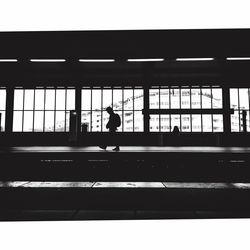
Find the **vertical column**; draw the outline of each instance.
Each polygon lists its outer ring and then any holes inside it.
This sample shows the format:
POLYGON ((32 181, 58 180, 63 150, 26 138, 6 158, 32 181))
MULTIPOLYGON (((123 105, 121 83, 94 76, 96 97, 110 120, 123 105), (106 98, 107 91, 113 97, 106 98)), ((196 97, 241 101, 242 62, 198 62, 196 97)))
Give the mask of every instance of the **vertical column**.
POLYGON ((230 110, 230 91, 229 87, 223 87, 222 91, 223 95, 223 111, 224 109, 223 116, 223 124, 224 132, 225 134, 229 134, 231 131, 231 127, 230 110))
POLYGON ((12 86, 8 86, 6 89, 6 117, 5 126, 5 130, 7 134, 11 134, 12 130, 13 122, 13 115, 14 97, 14 87, 12 86))

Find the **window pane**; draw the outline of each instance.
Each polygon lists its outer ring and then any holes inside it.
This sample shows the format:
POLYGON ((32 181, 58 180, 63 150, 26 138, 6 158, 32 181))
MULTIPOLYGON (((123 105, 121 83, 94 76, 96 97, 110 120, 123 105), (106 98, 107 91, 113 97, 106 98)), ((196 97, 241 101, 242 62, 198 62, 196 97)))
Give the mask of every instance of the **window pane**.
POLYGON ((44 89, 36 89, 35 92, 35 110, 44 110, 44 93, 45 93, 44 89))
POLYGON ((248 89, 246 88, 240 88, 239 91, 240 108, 241 109, 247 109, 248 111, 249 107, 249 102, 248 89))
POLYGON ((124 130, 125 132, 132 131, 133 131, 133 112, 131 111, 127 111, 129 112, 124 112, 124 130))
POLYGON ((88 128, 88 131, 92 131, 89 129, 91 128, 90 125, 90 120, 91 114, 90 116, 90 111, 83 111, 82 114, 82 123, 87 124, 88 128))
POLYGON ((6 106, 6 90, 4 89, 0 89, 0 110, 5 110, 6 106))
POLYGON ((154 132, 158 132, 159 130, 159 115, 150 115, 150 131, 154 132))
POLYGON ((54 111, 45 111, 45 132, 54 132, 54 111))
POLYGON ((24 111, 24 118, 23 131, 26 132, 31 132, 33 129, 33 111, 24 111))
POLYGON ((5 111, 0 111, 1 117, 1 121, 0 128, 1 126, 0 131, 3 132, 5 131, 5 111))
POLYGON ((83 89, 82 92, 82 110, 90 110, 91 108, 91 89, 83 89))
POLYGON ((43 128, 44 116, 44 112, 42 111, 35 111, 34 114, 34 132, 43 132, 43 128))
POLYGON ((122 90, 120 89, 114 89, 113 92, 113 109, 116 110, 122 110, 122 90))
POLYGON ((216 132, 223 132, 223 115, 213 115, 213 131, 216 132))
POLYGON ((213 108, 222 108, 222 89, 213 88, 212 91, 213 104, 213 108))
POLYGON ((56 114, 56 120, 55 127, 55 131, 60 132, 64 132, 65 130, 65 112, 63 111, 57 111, 56 114))
POLYGON ((94 132, 99 131, 100 133, 101 129, 101 112, 99 111, 93 111, 92 116, 92 131, 96 131, 94 132))
POLYGON ((117 132, 122 132, 123 128, 123 120, 122 111, 118 111, 114 112, 117 113, 120 117, 121 121, 121 125, 122 126, 118 127, 117 132))
POLYGON ((150 89, 149 92, 150 108, 151 109, 159 109, 159 89, 150 89))
POLYGON ((181 89, 181 108, 184 109, 189 109, 190 107, 190 89, 181 89))
POLYGON ((65 110, 65 89, 57 89, 56 92, 56 110, 65 110))
POLYGON ((135 111, 134 114, 134 131, 137 132, 143 132, 143 116, 141 111, 135 111))
POLYGON ((101 110, 101 89, 93 89, 92 92, 92 110, 101 110))
POLYGON ((112 105, 112 90, 110 89, 103 89, 103 107, 104 111, 107 107, 111 107, 112 105))
POLYGON ((212 115, 208 114, 206 115, 202 115, 202 122, 203 128, 203 132, 212 132, 212 115))
POLYGON ((171 115, 171 133, 176 125, 179 129, 180 131, 180 115, 171 115))
POLYGON ((181 132, 191 132, 191 121, 190 123, 191 119, 191 115, 181 115, 181 122, 182 120, 181 125, 181 132))
POLYGON ((143 98, 143 89, 134 89, 134 109, 137 110, 142 110, 143 108, 143 104, 144 106, 143 101, 144 101, 143 98))
POLYGON ((169 132, 170 130, 170 116, 168 115, 163 114, 165 115, 160 115, 161 133, 162 132, 169 132))
POLYGON ((53 89, 46 89, 46 93, 45 106, 45 110, 54 110, 55 108, 55 90, 53 89))
POLYGON ((25 97, 24 104, 24 110, 33 110, 34 108, 34 90, 26 89, 25 92, 24 99, 25 97))
POLYGON ((22 110, 23 108, 23 94, 24 90, 22 89, 15 89, 14 94, 14 110, 22 110))
POLYGON ((211 99, 212 101, 211 93, 211 89, 209 88, 203 88, 202 91, 202 108, 205 109, 211 109, 212 105, 211 99))
POLYGON ((105 111, 103 111, 102 114, 102 127, 104 132, 110 131, 106 128, 106 126, 109 120, 109 114, 105 111))
POLYGON ((231 115, 231 131, 234 132, 239 132, 239 113, 238 111, 234 111, 234 114, 231 115))
MULTIPOLYGON (((69 125, 70 115, 70 111, 66 111, 66 132, 69 132, 69 125)), ((89 129, 89 125, 88 128, 89 129)), ((88 131, 89 131, 90 130, 88 130, 88 131)))
POLYGON ((22 130, 22 122, 23 112, 21 111, 14 111, 13 116, 13 131, 16 132, 21 132, 22 130))
POLYGON ((195 132, 201 132, 201 115, 192 115, 192 131, 195 132))
POLYGON ((230 106, 231 108, 238 109, 238 89, 234 88, 232 89, 230 89, 230 106))
POLYGON ((195 108, 200 109, 201 107, 201 102, 200 89, 192 89, 191 92, 191 108, 195 108))
POLYGON ((163 109, 169 109, 169 89, 160 89, 160 108, 163 109))
POLYGON ((132 110, 133 108, 133 99, 134 101, 133 93, 133 89, 124 89, 124 110, 132 110))
POLYGON ((75 110, 75 90, 73 89, 67 89, 67 110, 75 110))
POLYGON ((180 107, 180 90, 178 89, 173 89, 175 88, 171 89, 170 90, 170 108, 175 109, 179 109, 180 107))

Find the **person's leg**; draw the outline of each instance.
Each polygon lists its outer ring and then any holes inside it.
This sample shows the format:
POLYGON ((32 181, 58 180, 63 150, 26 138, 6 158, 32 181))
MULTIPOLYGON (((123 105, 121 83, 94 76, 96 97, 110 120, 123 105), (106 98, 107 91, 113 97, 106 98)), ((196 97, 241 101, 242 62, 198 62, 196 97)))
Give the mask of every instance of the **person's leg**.
POLYGON ((113 151, 119 151, 120 149, 118 141, 118 135, 116 131, 114 131, 113 136, 113 143, 115 146, 115 148, 113 148, 113 151))

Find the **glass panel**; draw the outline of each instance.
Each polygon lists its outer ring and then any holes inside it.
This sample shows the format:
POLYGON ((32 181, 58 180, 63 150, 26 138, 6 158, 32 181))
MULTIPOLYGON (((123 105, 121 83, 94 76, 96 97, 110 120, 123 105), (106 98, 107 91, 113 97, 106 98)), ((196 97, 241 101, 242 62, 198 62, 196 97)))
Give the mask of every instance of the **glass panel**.
POLYGON ((82 123, 84 123, 88 125, 88 132, 92 131, 91 130, 90 128, 91 128, 90 124, 91 112, 89 111, 83 111, 82 114, 82 123))
POLYGON ((160 108, 163 109, 169 109, 169 89, 160 89, 160 108))
POLYGON ((111 107, 112 105, 112 90, 110 89, 103 89, 103 108, 105 111, 107 107, 111 107))
POLYGON ((33 130, 33 111, 24 111, 24 116, 23 131, 26 132, 32 132, 33 130))
POLYGON ((46 89, 46 93, 45 106, 45 110, 54 110, 55 108, 55 90, 53 89, 46 89))
POLYGON ((159 109, 159 89, 150 89, 149 92, 150 108, 151 109, 159 109))
POLYGON ((65 94, 65 89, 57 89, 56 92, 56 110, 65 110, 65 98, 66 92, 65 94))
POLYGON ((171 115, 171 133, 176 125, 179 129, 180 131, 180 115, 171 115))
POLYGON ((6 106, 6 90, 4 89, 0 89, 0 110, 5 110, 6 106))
POLYGON ((22 132, 22 124, 23 112, 21 111, 14 111, 13 116, 13 131, 16 132, 22 132))
POLYGON ((52 111, 45 111, 45 132, 54 132, 54 113, 56 112, 52 111))
POLYGON ((230 89, 230 106, 231 108, 238 109, 238 89, 234 88, 232 89, 230 89))
POLYGON ((249 102, 248 89, 246 88, 240 88, 239 91, 240 108, 240 109, 249 110, 249 102))
POLYGON ((82 110, 90 110, 91 108, 91 89, 82 89, 82 110))
POLYGON ((181 89, 181 108, 184 109, 190 109, 190 89, 181 89))
POLYGON ((99 111, 93 111, 92 116, 92 131, 95 131, 93 132, 99 131, 100 133, 101 129, 101 112, 99 111))
POLYGON ((192 132, 201 132, 201 115, 192 115, 192 132))
POLYGON ((33 110, 34 108, 34 90, 27 89, 25 90, 24 103, 24 110, 33 110))
POLYGON ((231 131, 234 132, 239 132, 239 113, 238 111, 234 111, 234 114, 231 114, 231 131))
POLYGON ((45 93, 44 89, 36 89, 35 92, 35 110, 44 110, 44 93, 45 93))
MULTIPOLYGON (((66 132, 69 132, 69 125, 70 115, 70 111, 66 111, 66 132)), ((89 130, 89 124, 88 126, 88 132, 89 130)))
POLYGON ((14 110, 22 110, 23 108, 23 91, 25 90, 21 89, 15 89, 14 94, 14 110))
POLYGON ((100 112, 101 108, 101 89, 93 89, 92 92, 92 110, 99 110, 100 112))
POLYGON ((34 114, 34 132, 43 132, 43 128, 44 116, 44 112, 42 111, 35 111, 34 114))
POLYGON ((56 111, 56 118, 55 127, 55 131, 60 132, 64 132, 65 130, 65 112, 63 111, 56 111))
POLYGON ((181 115, 181 122, 182 120, 181 125, 181 132, 191 132, 191 115, 181 115))
POLYGON ((120 117, 121 121, 121 125, 122 126, 118 127, 117 131, 120 132, 122 132, 123 128, 123 120, 122 111, 117 111, 114 113, 117 113, 120 117))
POLYGON ((134 101, 133 93, 133 89, 124 89, 124 110, 132 110, 133 108, 133 99, 134 101))
POLYGON ((142 110, 143 108, 143 89, 134 89, 134 109, 137 110, 142 110))
POLYGON ((126 111, 128 112, 124 112, 124 132, 133 131, 133 112, 131 111, 126 111))
POLYGON ((180 90, 176 88, 177 89, 172 88, 174 89, 170 89, 170 108, 175 109, 179 109, 180 107, 180 90))
POLYGON ((247 118, 246 116, 247 122, 247 132, 249 132, 250 130, 250 122, 249 111, 247 111, 247 118))
POLYGON ((67 110, 75 110, 75 89, 67 89, 67 110))
POLYGON ((205 109, 211 109, 212 105, 212 101, 211 90, 210 88, 203 88, 202 91, 202 108, 205 109))
POLYGON ((213 131, 216 132, 223 132, 223 115, 213 115, 213 131))
POLYGON ((199 109, 201 108, 201 101, 200 90, 199 88, 197 89, 191 89, 191 108, 196 109, 196 108, 199 109))
POLYGON ((213 102, 212 101, 213 108, 222 108, 222 89, 213 88, 212 91, 212 100, 213 102))
POLYGON ((134 114, 134 131, 137 132, 143 132, 143 116, 141 111, 135 111, 134 114))
POLYGON ((150 115, 150 131, 153 132, 158 132, 159 130, 159 115, 150 115))
POLYGON ((109 120, 109 114, 105 111, 103 111, 102 114, 102 127, 104 132, 110 131, 106 128, 106 126, 109 120))
POLYGON ((5 131, 5 111, 0 111, 1 117, 1 121, 0 128, 1 126, 0 131, 3 132, 5 131))
POLYGON ((122 110, 122 90, 120 89, 114 89, 113 92, 113 109, 116 110, 122 110))
POLYGON ((204 115, 202 115, 202 120, 203 132, 212 132, 212 115, 208 114, 204 115))
POLYGON ((169 132, 170 130, 170 116, 165 114, 164 115, 160 115, 161 131, 162 132, 169 132))

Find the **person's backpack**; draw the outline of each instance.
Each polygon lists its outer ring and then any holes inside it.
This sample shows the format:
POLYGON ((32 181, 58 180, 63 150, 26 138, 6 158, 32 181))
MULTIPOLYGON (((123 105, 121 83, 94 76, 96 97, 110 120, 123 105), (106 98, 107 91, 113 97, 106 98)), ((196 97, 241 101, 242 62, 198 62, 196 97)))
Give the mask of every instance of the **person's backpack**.
POLYGON ((119 115, 117 114, 115 114, 115 125, 116 127, 120 127, 121 125, 121 120, 119 115))

